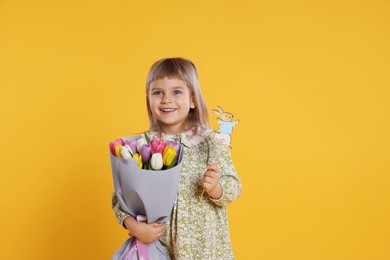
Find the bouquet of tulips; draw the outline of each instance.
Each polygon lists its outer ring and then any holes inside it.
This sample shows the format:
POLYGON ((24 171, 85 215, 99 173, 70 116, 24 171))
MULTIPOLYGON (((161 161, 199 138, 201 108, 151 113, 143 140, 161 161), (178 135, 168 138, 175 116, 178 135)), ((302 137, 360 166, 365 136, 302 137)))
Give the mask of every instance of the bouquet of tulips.
POLYGON ((163 170, 171 168, 177 164, 177 160, 180 149, 180 145, 173 141, 166 141, 163 139, 154 138, 150 138, 145 132, 143 137, 138 137, 140 138, 125 141, 125 140, 121 138, 114 141, 110 143, 110 149, 112 154, 117 157, 127 159, 135 159, 139 168, 149 170, 163 170))
MULTIPOLYGON (((162 223, 166 222, 169 218, 178 193, 183 152, 180 144, 175 142, 157 138, 150 138, 146 133, 142 136, 134 137, 124 137, 114 141, 109 144, 112 170, 115 193, 122 209, 132 215, 139 221, 151 223, 157 222, 162 223)), ((130 237, 117 251, 111 259, 167 259, 165 252, 158 240, 149 244, 144 244, 134 237, 130 237)))

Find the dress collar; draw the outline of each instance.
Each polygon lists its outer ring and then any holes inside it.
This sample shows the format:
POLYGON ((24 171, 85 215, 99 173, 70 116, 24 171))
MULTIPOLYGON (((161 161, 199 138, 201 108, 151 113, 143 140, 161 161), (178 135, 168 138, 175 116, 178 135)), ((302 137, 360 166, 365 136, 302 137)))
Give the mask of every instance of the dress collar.
MULTIPOLYGON (((176 142, 180 142, 182 144, 187 147, 192 147, 197 145, 200 143, 213 132, 213 129, 208 127, 200 127, 197 134, 194 134, 194 129, 191 129, 175 135, 170 135, 163 133, 162 132, 162 137, 167 140, 171 140, 176 142)), ((150 134, 157 137, 159 133, 155 132, 151 132, 150 134)))

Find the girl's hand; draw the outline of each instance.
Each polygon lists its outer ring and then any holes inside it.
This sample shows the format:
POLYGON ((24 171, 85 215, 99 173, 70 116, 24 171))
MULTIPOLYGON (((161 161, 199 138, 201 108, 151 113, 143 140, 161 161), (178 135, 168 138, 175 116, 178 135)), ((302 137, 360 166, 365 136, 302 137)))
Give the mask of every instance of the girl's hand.
POLYGON ((138 228, 139 232, 136 233, 138 234, 134 234, 135 237, 142 242, 146 244, 147 244, 151 243, 159 238, 163 233, 165 228, 164 224, 157 223, 153 223, 149 224, 142 222, 140 222, 138 228))
POLYGON ((203 177, 202 178, 202 186, 205 192, 211 197, 215 199, 219 199, 222 195, 222 188, 220 184, 219 185, 220 176, 219 169, 217 166, 213 165, 208 165, 205 173, 203 177))
POLYGON ((131 236, 134 236, 139 240, 144 243, 147 244, 151 243, 156 240, 164 233, 165 225, 160 223, 154 223, 148 224, 144 222, 137 222, 132 216, 128 217, 124 220, 124 224, 129 232, 127 233, 131 236))

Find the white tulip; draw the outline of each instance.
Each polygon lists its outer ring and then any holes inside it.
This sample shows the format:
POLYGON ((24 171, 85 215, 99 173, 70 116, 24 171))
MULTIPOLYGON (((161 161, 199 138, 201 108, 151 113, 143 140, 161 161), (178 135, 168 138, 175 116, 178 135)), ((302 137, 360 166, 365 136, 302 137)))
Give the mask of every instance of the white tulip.
POLYGON ((126 159, 130 159, 132 158, 132 154, 133 154, 130 147, 127 145, 121 147, 121 152, 122 158, 126 159))
POLYGON ((141 149, 144 144, 148 144, 147 143, 146 139, 141 137, 142 138, 137 139, 137 149, 139 154, 141 153, 141 149))
POLYGON ((160 170, 163 166, 163 161, 162 154, 160 153, 154 153, 151 158, 151 165, 152 169, 156 170, 160 170))

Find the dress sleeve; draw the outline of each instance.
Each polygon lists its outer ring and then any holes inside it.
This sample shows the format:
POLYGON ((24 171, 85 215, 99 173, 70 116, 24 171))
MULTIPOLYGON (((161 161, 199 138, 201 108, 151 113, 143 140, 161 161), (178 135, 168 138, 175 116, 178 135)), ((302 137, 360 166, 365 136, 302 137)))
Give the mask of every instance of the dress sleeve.
POLYGON ((212 202, 219 206, 223 207, 237 199, 241 193, 242 189, 241 181, 238 176, 232 160, 230 152, 230 148, 225 145, 222 140, 216 139, 215 138, 210 141, 210 155, 209 164, 216 164, 219 168, 221 176, 220 179, 220 183, 223 191, 222 196, 218 199, 214 199, 209 197, 212 202))
POLYGON ((131 216, 131 215, 125 212, 120 206, 120 204, 116 195, 115 196, 115 192, 113 192, 112 195, 112 208, 115 213, 116 218, 117 222, 125 228, 123 221, 124 221, 126 217, 131 216))

